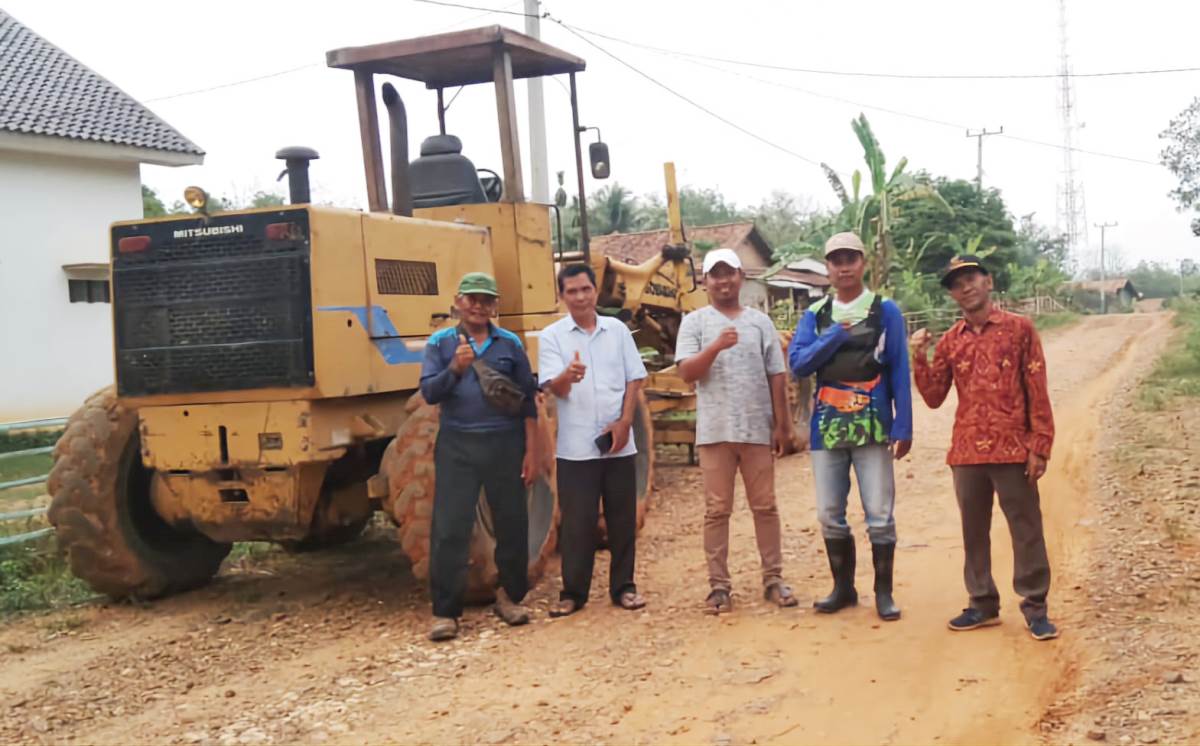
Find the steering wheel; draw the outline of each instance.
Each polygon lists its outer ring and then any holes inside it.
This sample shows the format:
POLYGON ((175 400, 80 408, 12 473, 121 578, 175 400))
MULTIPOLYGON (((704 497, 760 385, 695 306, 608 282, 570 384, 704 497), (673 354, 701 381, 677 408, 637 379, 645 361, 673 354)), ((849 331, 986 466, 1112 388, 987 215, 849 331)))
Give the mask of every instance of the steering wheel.
POLYGON ((495 172, 489 169, 481 168, 477 168, 477 173, 481 174, 480 181, 486 198, 488 202, 499 202, 503 194, 503 184, 500 176, 495 172))

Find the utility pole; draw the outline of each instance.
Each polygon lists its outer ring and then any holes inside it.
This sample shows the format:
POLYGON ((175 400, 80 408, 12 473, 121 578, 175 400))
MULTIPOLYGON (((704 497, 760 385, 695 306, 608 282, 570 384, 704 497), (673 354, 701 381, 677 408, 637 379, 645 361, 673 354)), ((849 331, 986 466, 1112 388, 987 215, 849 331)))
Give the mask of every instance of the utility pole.
POLYGON ((969 128, 966 133, 967 138, 974 137, 977 139, 977 177, 976 181, 977 192, 982 193, 982 178, 983 170, 982 166, 983 154, 983 137, 991 135, 1002 134, 1004 130, 1002 125, 998 131, 990 131, 985 128, 973 133, 969 128))
POLYGON ((1100 228, 1101 232, 1100 265, 1101 284, 1100 291, 1100 296, 1101 314, 1106 314, 1106 290, 1105 286, 1107 277, 1106 273, 1105 254, 1105 247, 1106 229, 1118 226, 1117 222, 1105 223, 1094 224, 1094 227, 1100 228))
MULTIPOLYGON (((545 204, 550 202, 545 112, 543 92, 543 79, 539 77, 532 77, 527 80, 527 87, 530 125, 529 125, 532 201, 545 204)), ((540 39, 540 0, 524 0, 526 34, 536 39, 540 39)))

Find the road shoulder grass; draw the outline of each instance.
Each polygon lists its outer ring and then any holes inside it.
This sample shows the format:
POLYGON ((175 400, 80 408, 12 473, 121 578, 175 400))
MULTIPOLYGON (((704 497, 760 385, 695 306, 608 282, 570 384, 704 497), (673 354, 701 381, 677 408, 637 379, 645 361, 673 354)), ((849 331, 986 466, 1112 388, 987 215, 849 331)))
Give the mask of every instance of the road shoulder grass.
POLYGON ((1150 411, 1161 411, 1179 397, 1200 397, 1200 302, 1184 301, 1173 304, 1172 309, 1175 313, 1174 322, 1176 334, 1155 367, 1154 371, 1143 381, 1138 394, 1137 403, 1140 408, 1150 411))

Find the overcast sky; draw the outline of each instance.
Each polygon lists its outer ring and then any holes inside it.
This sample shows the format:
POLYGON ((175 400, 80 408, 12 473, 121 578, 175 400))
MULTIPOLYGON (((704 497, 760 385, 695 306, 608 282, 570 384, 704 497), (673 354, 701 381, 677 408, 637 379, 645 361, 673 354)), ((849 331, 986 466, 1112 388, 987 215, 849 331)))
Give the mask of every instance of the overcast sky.
MULTIPOLYGON (((662 54, 635 44, 779 66, 910 74, 1048 74, 1058 71, 1058 4, 1052 0, 927 0, 917 3, 742 0, 738 3, 547 0, 542 8, 568 24, 628 41, 588 38, 638 70, 780 148, 763 143, 696 109, 552 22, 542 21, 543 39, 589 61, 579 80, 583 123, 600 127, 612 151, 613 179, 639 193, 662 192, 661 162, 675 160, 683 184, 715 187, 740 204, 756 203, 774 190, 786 190, 818 206, 834 200, 819 168, 799 157, 827 162, 843 173, 861 167, 861 151, 848 124, 860 111, 866 113, 891 163, 906 155, 912 168, 971 180, 975 176, 976 145, 963 128, 1006 129, 984 143, 984 185, 1000 188, 1013 214, 1036 213, 1037 221, 1054 227, 1063 160, 1061 149, 1022 141, 1008 135, 1055 144, 1062 142, 1055 78, 957 81, 843 77, 756 68, 662 54)), ((324 67, 326 50, 498 23, 522 30, 523 18, 400 0, 301 4, 213 0, 197 4, 121 0, 82 4, 48 0, 0 0, 5 10, 142 101, 207 152, 203 167, 143 167, 143 180, 171 202, 192 182, 218 194, 248 194, 260 189, 279 189, 274 150, 291 143, 312 146, 322 154, 313 167, 314 199, 358 207, 366 204, 351 73, 324 67), (164 97, 301 67, 294 72, 192 95, 164 97)), ((1200 254, 1200 242, 1166 196, 1175 180, 1158 162, 1159 131, 1200 92, 1200 72, 1075 79, 1079 148, 1146 162, 1077 153, 1078 178, 1084 183, 1089 253, 1099 247, 1100 232, 1091 223, 1120 222, 1107 236, 1127 266, 1143 258, 1171 261, 1200 254)), ((1076 73, 1200 66, 1200 3, 1193 0, 1071 0, 1068 5, 1070 62, 1076 73)), ((476 166, 500 169, 492 91, 488 85, 465 89, 448 112, 448 131, 461 137, 476 166)), ((566 170, 569 192, 575 178, 566 85, 546 82, 550 170, 566 170)), ((395 81, 408 106, 413 153, 422 137, 436 132, 435 97, 420 84, 395 81)), ((520 0, 462 0, 468 4, 520 12, 520 0)), ((524 85, 519 83, 521 135, 527 135, 524 85)))

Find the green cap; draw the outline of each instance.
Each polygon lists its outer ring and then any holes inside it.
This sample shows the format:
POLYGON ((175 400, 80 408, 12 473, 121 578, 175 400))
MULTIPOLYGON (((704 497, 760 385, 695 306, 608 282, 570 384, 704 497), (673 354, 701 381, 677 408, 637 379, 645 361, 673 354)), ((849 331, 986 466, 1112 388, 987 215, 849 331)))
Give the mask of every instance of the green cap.
POLYGON ((479 272, 474 272, 464 275, 460 281, 457 291, 458 295, 477 294, 484 294, 499 297, 499 293, 495 279, 491 276, 485 273, 479 272))

